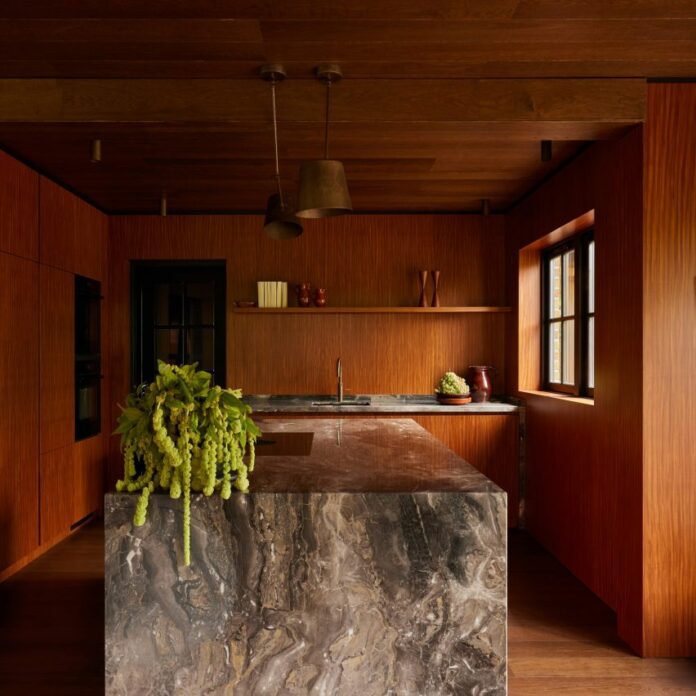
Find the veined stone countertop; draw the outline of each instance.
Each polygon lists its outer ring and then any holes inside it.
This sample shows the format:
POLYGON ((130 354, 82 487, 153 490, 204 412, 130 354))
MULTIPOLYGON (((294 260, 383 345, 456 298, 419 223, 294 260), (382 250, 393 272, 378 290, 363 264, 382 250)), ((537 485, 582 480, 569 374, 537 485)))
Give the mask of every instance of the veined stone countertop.
POLYGON ((411 419, 337 419, 333 418, 281 419, 254 419, 264 433, 256 448, 257 466, 250 479, 253 492, 382 492, 461 491, 502 492, 496 485, 411 419), (306 452, 309 442, 312 450, 306 452))
POLYGON ((261 443, 249 494, 234 493, 229 500, 194 496, 191 507, 191 566, 182 566, 182 502, 160 494, 151 494, 147 522, 138 528, 132 525, 137 495, 108 494, 105 501, 105 695, 166 694, 170 696, 445 696, 506 696, 507 614, 506 494, 409 419, 258 418, 268 444, 261 443))
POLYGON ((315 406, 313 402, 321 401, 326 402, 335 401, 336 397, 331 395, 245 395, 244 400, 258 413, 302 413, 321 414, 344 413, 351 415, 377 413, 412 414, 455 414, 459 415, 476 414, 503 414, 520 412, 521 407, 505 401, 495 401, 483 403, 472 403, 461 406, 448 406, 439 404, 434 395, 353 395, 346 397, 357 401, 369 399, 370 405, 329 405, 315 406))

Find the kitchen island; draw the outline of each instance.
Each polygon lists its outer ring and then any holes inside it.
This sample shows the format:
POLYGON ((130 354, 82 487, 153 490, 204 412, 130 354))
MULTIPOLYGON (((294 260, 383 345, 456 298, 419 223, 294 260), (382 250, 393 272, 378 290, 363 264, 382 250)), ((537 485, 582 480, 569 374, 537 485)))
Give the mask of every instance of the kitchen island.
POLYGON ((151 497, 148 523, 138 529, 131 524, 136 498, 118 493, 106 496, 106 694, 164 693, 171 694, 358 694, 362 695, 506 694, 506 494, 410 419, 318 419, 257 420, 264 431, 248 495, 236 494, 228 501, 195 497, 192 504, 192 566, 182 567, 182 519, 180 502, 158 494, 151 497))

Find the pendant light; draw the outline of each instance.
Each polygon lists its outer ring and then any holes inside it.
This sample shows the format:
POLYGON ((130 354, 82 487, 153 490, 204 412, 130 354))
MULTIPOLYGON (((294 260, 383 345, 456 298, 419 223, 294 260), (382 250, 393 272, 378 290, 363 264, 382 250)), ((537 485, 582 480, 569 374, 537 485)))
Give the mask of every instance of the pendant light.
POLYGON ((317 78, 326 85, 326 100, 324 154, 323 159, 303 163, 300 168, 298 194, 297 216, 304 218, 320 218, 341 215, 352 212, 352 206, 345 173, 342 162, 329 159, 330 88, 333 83, 341 79, 342 75, 339 65, 328 64, 318 66, 316 73, 317 78))
POLYGON ((274 239, 288 239, 295 238, 301 235, 303 231, 302 225, 297 219, 291 202, 283 193, 279 169, 279 160, 276 103, 276 84, 284 79, 286 75, 283 65, 266 65, 261 68, 261 78, 271 83, 275 166, 275 178, 278 192, 269 196, 267 203, 264 224, 264 230, 268 236, 274 239))

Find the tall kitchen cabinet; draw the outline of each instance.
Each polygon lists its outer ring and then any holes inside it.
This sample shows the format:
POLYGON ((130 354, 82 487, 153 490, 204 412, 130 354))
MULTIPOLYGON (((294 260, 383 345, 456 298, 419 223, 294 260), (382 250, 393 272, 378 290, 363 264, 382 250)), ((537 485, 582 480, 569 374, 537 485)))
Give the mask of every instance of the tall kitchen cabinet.
POLYGON ((103 488, 107 440, 109 429, 105 416, 107 410, 104 368, 107 362, 101 350, 100 370, 94 377, 100 381, 101 417, 100 432, 84 437, 76 427, 76 401, 78 397, 76 367, 76 314, 79 310, 80 297, 76 290, 76 275, 99 283, 101 311, 101 346, 106 347, 106 305, 105 298, 107 259, 108 223, 106 216, 47 179, 40 179, 40 260, 41 264, 40 417, 40 539, 43 544, 62 538, 77 524, 100 507, 103 488))
MULTIPOLYGON (((76 437, 75 322, 75 279, 77 274, 101 282, 102 296, 106 295, 108 223, 105 215, 0 151, 0 351, 0 389, 4 398, 0 415, 0 478, 0 580, 10 575, 52 545, 69 534, 74 525, 101 506, 108 425, 105 388, 101 389, 102 432, 78 441, 76 437)), ((101 345, 107 346, 105 304, 102 299, 101 345)))
POLYGON ((39 334, 38 193, 39 175, 0 152, 0 285, 0 386, 3 402, 0 415, 0 573, 33 553, 39 544, 38 518, 39 498, 38 445, 39 395, 39 334))

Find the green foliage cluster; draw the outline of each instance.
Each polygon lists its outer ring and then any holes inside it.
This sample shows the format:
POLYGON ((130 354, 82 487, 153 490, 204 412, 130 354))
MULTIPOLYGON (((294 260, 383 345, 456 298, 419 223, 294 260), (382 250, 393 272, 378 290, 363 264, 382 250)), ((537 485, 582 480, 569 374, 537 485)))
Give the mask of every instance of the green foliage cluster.
POLYGON ((441 394, 452 395, 462 395, 469 394, 469 387, 465 379, 450 371, 445 373, 445 374, 440 380, 435 391, 441 394))
POLYGON ((127 397, 115 433, 120 434, 124 463, 124 478, 117 483, 117 491, 140 492, 134 519, 135 526, 145 524, 149 495, 159 489, 169 492, 171 498, 184 498, 184 564, 190 565, 190 491, 200 492, 209 497, 217 491, 224 500, 230 497, 233 486, 244 493, 249 489, 248 475, 253 471, 255 457, 255 443, 260 431, 251 418, 252 409, 241 401, 241 390, 231 390, 211 385, 211 374, 197 370, 197 364, 177 366, 158 361, 158 374, 153 383, 143 386, 127 397))

